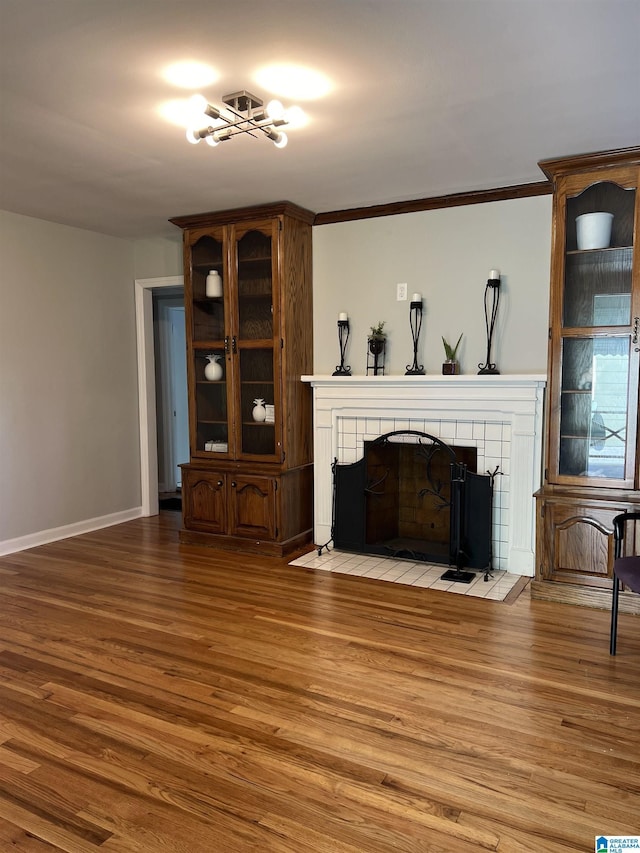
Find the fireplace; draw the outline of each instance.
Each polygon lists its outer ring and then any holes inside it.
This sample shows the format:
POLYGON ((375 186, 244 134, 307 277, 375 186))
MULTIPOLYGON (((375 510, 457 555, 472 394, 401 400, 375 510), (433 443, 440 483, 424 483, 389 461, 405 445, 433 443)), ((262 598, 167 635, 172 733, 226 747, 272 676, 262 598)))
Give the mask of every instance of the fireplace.
POLYGON ((333 543, 338 549, 453 566, 455 570, 446 574, 448 578, 469 583, 476 575, 463 569, 468 568, 483 570, 487 579, 492 567, 492 508, 494 472, 482 475, 476 472, 477 449, 468 447, 451 447, 436 437, 420 432, 407 430, 393 432, 365 442, 364 455, 358 462, 333 466, 334 496, 333 543))
POLYGON ((491 525, 491 547, 493 568, 533 577, 535 562, 535 507, 533 495, 541 482, 543 408, 546 377, 541 375, 449 376, 427 376, 332 377, 328 376, 307 376, 302 379, 312 384, 314 400, 314 541, 319 547, 331 540, 333 508, 333 464, 349 465, 363 459, 366 443, 393 431, 410 430, 434 436, 453 448, 467 447, 476 452, 476 472, 482 476, 498 468, 501 473, 494 482, 491 525))

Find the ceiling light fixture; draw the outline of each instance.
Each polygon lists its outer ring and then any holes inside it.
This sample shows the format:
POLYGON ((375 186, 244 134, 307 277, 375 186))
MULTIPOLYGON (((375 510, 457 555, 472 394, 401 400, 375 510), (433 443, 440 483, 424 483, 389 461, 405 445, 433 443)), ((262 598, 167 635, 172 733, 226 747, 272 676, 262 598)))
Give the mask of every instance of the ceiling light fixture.
POLYGON ((292 119, 299 119, 300 107, 291 107, 291 116, 279 101, 271 101, 265 107, 261 98, 243 90, 223 97, 223 103, 227 105, 227 109, 212 106, 200 95, 193 96, 190 100, 197 108, 200 119, 193 118, 186 134, 187 140, 194 145, 204 139, 210 146, 214 147, 238 134, 247 133, 253 136, 262 135, 274 142, 275 147, 284 148, 288 141, 287 134, 275 128, 290 124, 292 119), (214 120, 216 124, 202 124, 202 115, 214 120))

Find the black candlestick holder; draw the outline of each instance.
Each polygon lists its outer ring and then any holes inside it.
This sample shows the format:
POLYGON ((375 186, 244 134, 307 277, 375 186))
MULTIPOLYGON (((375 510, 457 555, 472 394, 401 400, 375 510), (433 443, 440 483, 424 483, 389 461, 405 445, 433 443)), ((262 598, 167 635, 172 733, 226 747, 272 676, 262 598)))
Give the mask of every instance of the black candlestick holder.
POLYGON ((411 301, 409 314, 410 324, 413 346, 413 364, 407 365, 405 375, 425 375, 424 365, 418 365, 417 356, 417 352, 420 333, 422 324, 423 312, 422 301, 411 301))
POLYGON ((339 319, 337 322, 339 346, 340 350, 340 363, 332 375, 335 376, 351 376, 351 371, 350 366, 344 366, 347 343, 349 338, 350 328, 348 319, 344 320, 339 319))
POLYGON ((484 303, 485 323, 487 338, 487 345, 486 362, 483 364, 478 364, 479 370, 477 375, 499 375, 500 371, 497 369, 496 364, 491 362, 491 350, 500 297, 500 276, 495 277, 496 271, 492 271, 492 276, 487 281, 484 296, 484 303), (491 300, 491 309, 489 309, 489 303, 491 300))

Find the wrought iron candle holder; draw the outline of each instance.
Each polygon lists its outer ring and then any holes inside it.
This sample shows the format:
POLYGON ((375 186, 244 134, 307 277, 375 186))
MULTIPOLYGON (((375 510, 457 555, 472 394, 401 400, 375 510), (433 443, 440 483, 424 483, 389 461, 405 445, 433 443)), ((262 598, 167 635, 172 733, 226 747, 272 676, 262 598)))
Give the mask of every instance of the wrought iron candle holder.
POLYGON ((419 339, 422 323, 423 313, 422 298, 420 294, 413 294, 412 300, 410 304, 409 318, 413 345, 413 363, 407 366, 405 375, 425 375, 424 365, 418 365, 417 356, 417 352, 419 339))
POLYGON ((483 364, 478 364, 479 370, 477 375, 498 375, 500 372, 497 368, 495 363, 491 363, 491 350, 500 297, 500 274, 499 270, 491 270, 485 287, 484 298, 485 326, 486 326, 487 342, 486 362, 483 364), (489 302, 491 302, 491 308, 489 308, 489 302))
POLYGON ((349 321, 346 315, 341 315, 337 322, 339 346, 340 352, 340 363, 332 375, 335 376, 351 376, 351 370, 350 366, 345 366, 345 359, 347 343, 349 338, 350 328, 349 321))

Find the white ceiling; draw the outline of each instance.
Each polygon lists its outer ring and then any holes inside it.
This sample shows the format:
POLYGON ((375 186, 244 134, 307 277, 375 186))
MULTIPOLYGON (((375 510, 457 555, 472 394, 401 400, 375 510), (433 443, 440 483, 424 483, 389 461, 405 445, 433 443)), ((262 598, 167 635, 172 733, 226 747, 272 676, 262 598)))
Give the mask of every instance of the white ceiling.
POLYGON ((540 181, 539 159, 640 144, 640 0, 219 0, 0 0, 0 209, 115 235, 137 237, 176 233, 168 217, 287 199, 316 213, 540 181), (188 145, 182 130, 159 117, 160 104, 186 94, 167 84, 161 73, 167 65, 187 58, 211 64, 221 76, 202 93, 219 106, 223 95, 243 88, 269 99, 254 79, 259 68, 277 61, 298 63, 329 75, 333 90, 321 100, 300 102, 311 120, 306 127, 290 131, 288 148, 277 150, 269 141, 244 135, 214 148, 188 145))

